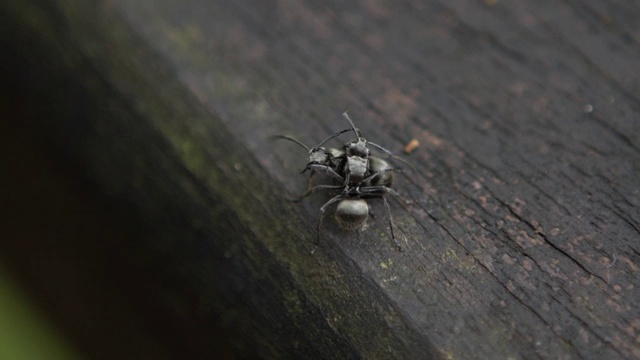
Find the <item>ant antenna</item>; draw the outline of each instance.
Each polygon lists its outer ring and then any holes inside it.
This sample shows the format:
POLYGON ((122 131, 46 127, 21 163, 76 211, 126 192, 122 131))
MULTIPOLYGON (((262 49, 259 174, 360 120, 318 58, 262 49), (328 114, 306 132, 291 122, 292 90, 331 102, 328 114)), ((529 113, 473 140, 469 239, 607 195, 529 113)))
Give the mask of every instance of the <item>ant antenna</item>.
POLYGON ((306 150, 310 152, 312 150, 305 145, 296 139, 292 137, 285 135, 274 135, 269 137, 271 138, 269 139, 274 140, 281 139, 288 140, 297 144, 302 147, 306 150))
POLYGON ((337 137, 342 134, 353 130, 351 129, 345 129, 343 130, 342 130, 333 134, 316 146, 313 150, 317 150, 319 148, 327 142, 337 137))
POLYGON ((358 138, 358 139, 362 138, 361 132, 357 129, 352 121, 349 116, 346 110, 342 115, 345 117, 350 124, 352 128, 352 129, 358 138))
POLYGON ((386 154, 394 159, 399 161, 406 165, 415 173, 416 171, 414 167, 408 162, 402 158, 392 153, 392 152, 385 148, 377 144, 370 142, 366 142, 370 145, 382 151, 386 154))

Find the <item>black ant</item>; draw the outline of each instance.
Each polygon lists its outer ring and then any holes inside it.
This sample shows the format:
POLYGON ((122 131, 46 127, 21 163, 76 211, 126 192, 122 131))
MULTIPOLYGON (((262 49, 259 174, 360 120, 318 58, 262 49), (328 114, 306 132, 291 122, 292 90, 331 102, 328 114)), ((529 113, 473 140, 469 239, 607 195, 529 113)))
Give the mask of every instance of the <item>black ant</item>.
POLYGON ((319 172, 329 176, 335 179, 342 178, 336 171, 340 166, 345 157, 345 151, 333 148, 324 148, 323 145, 333 139, 346 132, 353 131, 349 128, 336 132, 323 141, 314 148, 310 148, 295 138, 285 135, 275 135, 270 137, 273 140, 281 139, 290 141, 300 146, 308 151, 309 157, 308 162, 305 167, 300 173, 302 174, 310 170, 310 175, 308 183, 308 190, 310 187, 312 178, 319 172))
POLYGON ((302 173, 310 169, 312 173, 321 172, 333 178, 336 184, 332 185, 323 184, 310 187, 311 176, 308 185, 308 190, 298 198, 291 201, 300 201, 318 190, 331 190, 341 192, 324 204, 320 209, 322 213, 317 221, 318 244, 320 240, 320 230, 323 217, 326 207, 338 202, 335 215, 338 225, 345 230, 355 230, 361 228, 367 219, 370 212, 369 206, 365 199, 379 198, 383 200, 389 223, 392 239, 399 251, 401 247, 396 238, 389 205, 385 197, 388 193, 399 196, 391 187, 393 180, 393 173, 395 169, 384 160, 376 156, 372 156, 368 144, 401 161, 406 162, 381 146, 367 141, 356 127, 345 111, 343 115, 352 127, 333 134, 317 146, 311 149, 292 137, 281 135, 273 138, 289 140, 306 149, 309 153, 309 161, 302 173), (327 149, 320 147, 330 140, 349 131, 353 131, 356 136, 355 140, 344 145, 342 149, 327 149))

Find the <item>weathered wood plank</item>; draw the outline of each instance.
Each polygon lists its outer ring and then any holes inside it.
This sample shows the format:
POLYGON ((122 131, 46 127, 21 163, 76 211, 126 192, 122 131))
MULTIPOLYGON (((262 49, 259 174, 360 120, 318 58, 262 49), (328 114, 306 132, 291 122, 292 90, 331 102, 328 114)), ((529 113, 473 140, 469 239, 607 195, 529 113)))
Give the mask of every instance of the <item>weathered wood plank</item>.
MULTIPOLYGON (((217 316, 251 338, 236 341, 252 344, 263 357, 420 358, 435 356, 462 358, 630 358, 640 356, 638 297, 640 204, 639 35, 635 24, 640 8, 632 3, 526 1, 363 3, 292 1, 215 2, 158 0, 145 2, 58 1, 46 6, 35 0, 26 8, 11 0, 3 6, 44 49, 62 54, 56 63, 62 80, 75 85, 74 97, 86 91, 80 110, 69 94, 58 94, 55 129, 64 134, 91 176, 102 188, 125 204, 157 237, 130 246, 144 274, 163 269, 156 302, 178 299, 185 321, 205 322, 217 316), (360 240, 326 220, 320 249, 311 256, 322 195, 296 205, 285 202, 286 195, 301 192, 306 182, 298 173, 306 159, 293 145, 269 143, 267 135, 286 132, 312 145, 346 124, 339 114, 347 109, 368 139, 399 153, 413 137, 422 145, 406 157, 418 170, 398 178, 396 188, 408 201, 391 203, 404 251, 395 251, 382 216, 377 216, 360 240)), ((373 213, 384 214, 380 204, 373 213)))

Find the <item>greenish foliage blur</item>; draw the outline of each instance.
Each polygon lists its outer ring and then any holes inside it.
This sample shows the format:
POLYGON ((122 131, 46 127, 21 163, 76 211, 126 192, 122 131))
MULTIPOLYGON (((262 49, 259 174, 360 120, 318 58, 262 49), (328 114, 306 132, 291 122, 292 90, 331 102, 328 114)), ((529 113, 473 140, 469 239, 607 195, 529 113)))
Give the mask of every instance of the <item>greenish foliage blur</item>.
POLYGON ((67 359, 76 359, 80 358, 72 346, 58 330, 48 320, 21 291, 6 272, 4 268, 0 265, 0 359, 13 360, 32 360, 48 359, 52 360, 67 359))

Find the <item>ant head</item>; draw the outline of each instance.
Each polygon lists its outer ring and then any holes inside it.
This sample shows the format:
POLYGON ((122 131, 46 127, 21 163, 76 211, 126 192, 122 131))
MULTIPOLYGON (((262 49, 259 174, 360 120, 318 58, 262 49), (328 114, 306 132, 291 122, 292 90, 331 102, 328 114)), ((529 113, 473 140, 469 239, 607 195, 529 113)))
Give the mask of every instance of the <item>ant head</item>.
POLYGON ((356 140, 350 143, 346 144, 345 148, 348 156, 357 156, 365 158, 369 157, 370 151, 367 147, 367 141, 363 138, 362 134, 359 129, 357 129, 352 121, 346 112, 344 112, 343 115, 347 120, 351 126, 351 130, 356 134, 357 138, 356 140))
POLYGON ((365 200, 359 199, 344 199, 337 206, 335 217, 337 222, 342 229, 349 230, 353 230, 361 227, 368 217, 369 208, 365 200))
POLYGON ((312 149, 309 152, 309 164, 322 164, 327 161, 328 156, 329 156, 325 148, 321 147, 316 148, 312 149))
POLYGON ((346 145, 346 149, 347 155, 352 156, 358 156, 364 158, 369 158, 371 151, 368 149, 366 140, 363 138, 359 138, 354 142, 352 142, 346 145))

